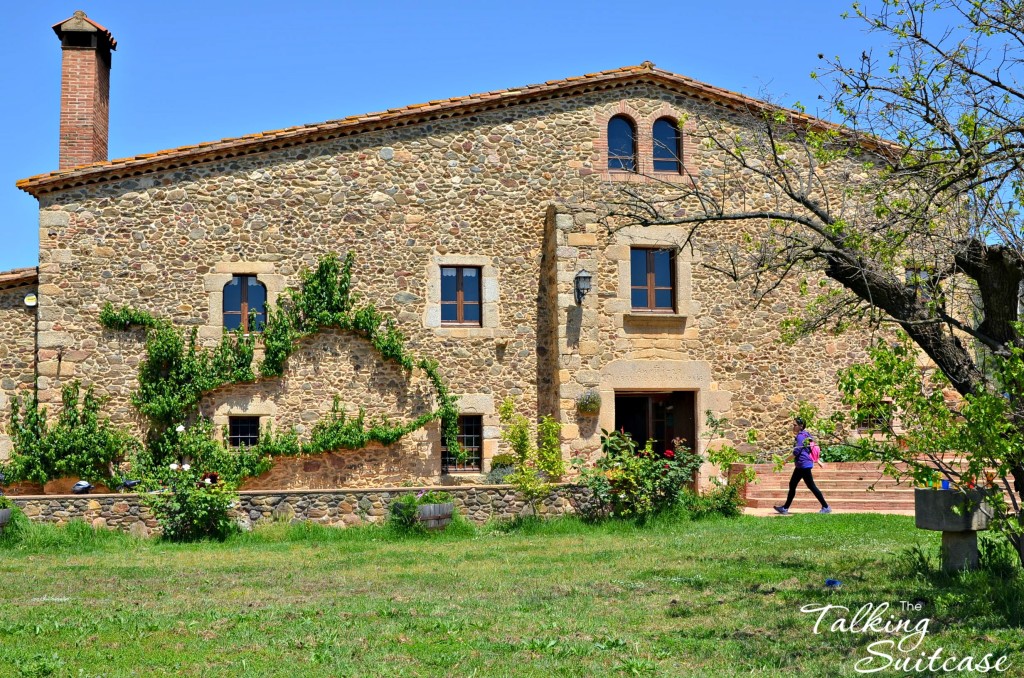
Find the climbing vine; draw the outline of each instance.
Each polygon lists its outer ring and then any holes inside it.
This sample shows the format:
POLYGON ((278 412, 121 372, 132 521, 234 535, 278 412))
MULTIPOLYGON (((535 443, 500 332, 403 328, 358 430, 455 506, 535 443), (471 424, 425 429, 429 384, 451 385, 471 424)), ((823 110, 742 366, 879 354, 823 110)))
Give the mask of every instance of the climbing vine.
POLYGON ((62 389, 62 407, 54 422, 48 422, 47 410, 33 398, 24 400, 15 396, 12 402, 9 428, 13 442, 13 452, 10 459, 0 466, 7 482, 28 481, 42 484, 53 479, 72 476, 91 481, 110 482, 114 462, 138 448, 138 443, 126 432, 112 425, 110 421, 100 415, 101 401, 90 386, 83 390, 77 380, 64 385, 62 389))
MULTIPOLYGON (((267 322, 262 333, 264 356, 259 369, 262 379, 282 376, 286 362, 301 340, 326 328, 336 328, 366 338, 382 358, 400 365, 407 373, 419 367, 434 388, 439 408, 405 424, 392 424, 382 418, 367 427, 364 412, 348 419, 336 400, 330 415, 314 427, 309 443, 301 444, 294 432, 264 434, 258 445, 244 452, 240 469, 222 469, 221 460, 197 440, 195 458, 206 458, 227 476, 243 477, 241 473, 254 474, 266 468, 255 460, 277 454, 311 454, 339 448, 359 448, 374 440, 387 445, 438 417, 441 421, 442 437, 453 456, 464 455, 457 441, 457 398, 451 395, 434 360, 416 357, 405 347, 405 338, 393 320, 368 303, 360 303, 350 284, 355 256, 350 252, 342 262, 333 254, 321 259, 314 270, 301 272, 299 288, 286 291, 276 305, 268 305, 267 322)), ((221 386, 257 380, 252 365, 256 338, 239 330, 226 334, 213 352, 198 348, 196 328, 187 333, 143 311, 107 304, 100 313, 100 322, 109 329, 126 330, 136 326, 146 328, 146 357, 139 370, 139 388, 132 396, 133 404, 152 424, 142 465, 156 471, 181 453, 181 431, 193 416, 203 396, 221 386)), ((199 438, 212 440, 212 435, 201 434, 199 438)))

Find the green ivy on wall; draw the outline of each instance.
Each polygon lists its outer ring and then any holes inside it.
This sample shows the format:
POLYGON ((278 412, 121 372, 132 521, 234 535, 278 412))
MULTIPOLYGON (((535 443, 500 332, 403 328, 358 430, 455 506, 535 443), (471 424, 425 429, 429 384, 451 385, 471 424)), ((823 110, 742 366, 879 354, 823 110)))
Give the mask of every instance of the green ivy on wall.
POLYGON ((48 422, 47 410, 33 398, 24 402, 19 398, 13 398, 9 428, 13 444, 12 457, 1 466, 7 482, 27 481, 43 484, 50 480, 65 477, 75 477, 95 482, 108 482, 112 476, 113 464, 125 455, 138 449, 138 442, 127 433, 115 427, 99 413, 101 402, 91 387, 82 390, 78 381, 73 381, 62 387, 62 408, 54 423, 48 422))
MULTIPOLYGON (((394 425, 382 418, 367 427, 363 412, 348 419, 336 400, 330 416, 315 426, 309 442, 302 445, 294 433, 265 434, 258 445, 242 453, 264 459, 267 454, 312 454, 335 449, 357 449, 372 441, 388 445, 437 418, 441 419, 443 441, 457 458, 464 454, 457 442, 457 400, 446 386, 436 361, 415 357, 408 349, 394 319, 382 313, 369 303, 360 303, 350 284, 355 257, 350 251, 342 263, 334 254, 322 258, 314 270, 301 272, 299 288, 286 291, 276 305, 268 305, 267 322, 262 333, 264 357, 260 365, 260 378, 275 378, 284 374, 287 360, 301 340, 329 327, 344 330, 366 339, 383 359, 396 363, 407 372, 421 368, 434 390, 439 407, 405 424, 394 425)), ((155 470, 183 454, 180 428, 193 418, 203 396, 224 385, 256 381, 252 366, 256 338, 239 330, 226 334, 212 353, 197 346, 197 329, 186 332, 143 311, 107 304, 100 313, 101 324, 108 329, 125 330, 135 327, 146 328, 146 357, 139 369, 139 388, 132 396, 133 404, 152 424, 147 441, 148 456, 144 464, 155 470)), ((242 464, 250 475, 267 469, 250 459, 242 464)), ((197 456, 213 457, 195 440, 197 456)))

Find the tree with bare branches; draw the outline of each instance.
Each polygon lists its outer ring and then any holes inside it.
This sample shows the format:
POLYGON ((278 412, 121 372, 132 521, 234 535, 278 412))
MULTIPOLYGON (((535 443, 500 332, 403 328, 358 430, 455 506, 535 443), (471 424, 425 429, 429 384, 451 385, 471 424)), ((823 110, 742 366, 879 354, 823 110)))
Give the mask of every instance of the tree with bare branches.
MULTIPOLYGON (((704 264, 737 279, 748 278, 759 299, 792 279, 828 282, 812 285, 802 314, 786 323, 792 339, 808 332, 842 328, 852 321, 895 325, 937 368, 933 379, 917 384, 932 410, 902 402, 904 431, 920 431, 920 444, 943 472, 963 481, 995 469, 1015 515, 1024 483, 1024 331, 1018 320, 1021 283, 1024 278, 1024 218, 1020 212, 1024 180, 1024 4, 1021 0, 880 0, 871 7, 856 3, 849 18, 890 43, 886 52, 865 51, 854 63, 820 54, 824 68, 813 76, 827 87, 822 97, 838 122, 826 123, 797 110, 753 103, 741 131, 723 125, 719 114, 686 121, 697 144, 725 161, 717 171, 696 171, 687 183, 650 181, 619 184, 603 208, 610 224, 673 225, 686 230, 689 243, 702 251, 704 264), (715 226, 721 222, 744 223, 745 239, 723 243, 715 226), (966 466, 944 463, 936 445, 962 451, 966 466), (961 425, 986 428, 969 432, 961 425)), ((847 401, 866 412, 866 397, 899 396, 900 384, 848 378, 847 401)), ((881 451, 887 460, 914 459, 917 449, 904 442, 881 451)), ((1004 520, 1003 529, 1019 545, 1017 521, 1004 520)))

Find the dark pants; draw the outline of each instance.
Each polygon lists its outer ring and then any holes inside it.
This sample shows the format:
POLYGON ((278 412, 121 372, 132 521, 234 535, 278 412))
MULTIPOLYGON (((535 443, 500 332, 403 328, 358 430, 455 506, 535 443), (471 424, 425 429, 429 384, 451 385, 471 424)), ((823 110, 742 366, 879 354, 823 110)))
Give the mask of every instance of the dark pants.
POLYGON ((785 508, 789 508, 793 501, 799 481, 802 479, 823 508, 829 506, 814 481, 811 468, 799 468, 795 468, 790 480, 788 493, 785 508))

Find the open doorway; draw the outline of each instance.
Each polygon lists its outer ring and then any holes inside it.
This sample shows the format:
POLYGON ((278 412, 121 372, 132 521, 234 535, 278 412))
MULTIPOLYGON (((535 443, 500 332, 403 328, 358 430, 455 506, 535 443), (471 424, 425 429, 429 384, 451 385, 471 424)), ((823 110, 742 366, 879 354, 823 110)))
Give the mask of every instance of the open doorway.
POLYGON ((672 439, 682 438, 690 448, 696 448, 696 393, 692 391, 676 391, 675 392, 643 393, 615 392, 615 429, 629 433, 641 449, 649 439, 654 441, 654 451, 662 451, 672 449, 672 439))

